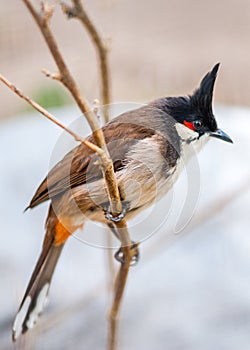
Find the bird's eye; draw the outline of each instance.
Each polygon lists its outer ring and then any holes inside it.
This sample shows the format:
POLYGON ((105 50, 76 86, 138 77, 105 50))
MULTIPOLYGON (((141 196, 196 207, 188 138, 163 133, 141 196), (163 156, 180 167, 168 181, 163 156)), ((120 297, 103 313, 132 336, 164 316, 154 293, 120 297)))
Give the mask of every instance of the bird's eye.
POLYGON ((193 123, 194 128, 197 130, 201 129, 203 125, 203 122, 200 120, 195 120, 193 123))

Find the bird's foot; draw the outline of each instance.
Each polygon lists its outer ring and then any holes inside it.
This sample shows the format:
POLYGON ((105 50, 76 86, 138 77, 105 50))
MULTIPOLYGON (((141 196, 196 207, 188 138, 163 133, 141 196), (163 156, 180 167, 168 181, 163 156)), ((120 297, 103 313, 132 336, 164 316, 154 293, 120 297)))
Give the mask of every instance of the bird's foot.
POLYGON ((122 220, 122 218, 123 220, 126 214, 126 209, 122 209, 122 212, 117 216, 113 216, 113 215, 110 211, 106 210, 108 211, 105 211, 105 218, 109 220, 110 221, 114 222, 118 222, 122 220))
MULTIPOLYGON (((131 243, 132 243, 130 247, 128 248, 131 250, 132 258, 130 262, 130 266, 133 266, 137 264, 140 258, 139 243, 137 242, 132 241, 131 243)), ((125 257, 125 255, 124 249, 122 246, 115 254, 114 256, 116 260, 122 264, 128 263, 125 257)))
POLYGON ((115 223, 120 221, 125 218, 125 216, 129 207, 129 206, 128 202, 124 201, 122 203, 122 210, 120 214, 116 216, 114 216, 111 212, 108 203, 108 206, 104 204, 105 205, 102 205, 104 212, 106 220, 107 218, 110 221, 115 222, 115 223))

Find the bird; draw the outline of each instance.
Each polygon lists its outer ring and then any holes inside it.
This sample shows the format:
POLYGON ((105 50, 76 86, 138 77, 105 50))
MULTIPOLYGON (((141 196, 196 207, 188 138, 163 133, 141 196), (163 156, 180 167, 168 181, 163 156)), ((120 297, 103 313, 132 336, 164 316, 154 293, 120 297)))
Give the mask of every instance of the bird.
MULTIPOLYGON (((82 229, 86 220, 96 221, 108 226, 115 233, 114 222, 125 217, 129 220, 151 205, 167 193, 177 179, 183 168, 182 158, 186 162, 193 156, 212 138, 216 138, 232 143, 232 139, 223 131, 219 129, 213 111, 213 97, 214 87, 220 63, 217 63, 203 78, 198 87, 190 95, 174 97, 162 97, 140 107, 126 112, 118 116, 102 127, 103 132, 109 153, 112 160, 122 203, 123 211, 118 218, 111 215, 109 208, 109 202, 101 170, 98 164, 98 156, 91 150, 82 144, 77 146, 64 156, 49 172, 38 188, 30 202, 28 208, 33 208, 45 201, 50 201, 45 227, 46 231, 40 255, 15 318, 12 330, 13 341, 35 325, 44 308, 53 274, 60 255, 67 240, 78 228, 82 229)), ((86 139, 95 143, 93 134, 86 139)))

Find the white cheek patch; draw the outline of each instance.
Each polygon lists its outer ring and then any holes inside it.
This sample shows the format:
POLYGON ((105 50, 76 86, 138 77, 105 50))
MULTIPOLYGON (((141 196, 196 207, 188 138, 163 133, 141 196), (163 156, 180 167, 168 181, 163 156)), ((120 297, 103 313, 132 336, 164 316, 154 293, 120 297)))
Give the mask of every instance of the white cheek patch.
POLYGON ((22 332, 23 327, 23 323, 26 317, 31 301, 31 297, 29 295, 25 300, 22 307, 21 308, 17 314, 13 325, 13 337, 15 341, 18 337, 19 337, 22 332))
POLYGON ((190 129, 184 125, 180 123, 176 123, 176 129, 180 137, 184 140, 193 139, 191 138, 196 138, 200 135, 198 133, 190 129))
POLYGON ((30 314, 26 324, 28 328, 31 328, 35 325, 38 318, 42 312, 46 302, 48 293, 49 285, 49 283, 46 283, 43 287, 39 294, 37 298, 36 305, 35 307, 30 314))
POLYGON ((181 156, 185 164, 191 157, 195 156, 203 147, 207 142, 209 138, 207 133, 206 135, 206 133, 199 137, 198 133, 190 129, 184 125, 180 123, 176 123, 176 129, 179 135, 183 141, 182 143, 181 156))

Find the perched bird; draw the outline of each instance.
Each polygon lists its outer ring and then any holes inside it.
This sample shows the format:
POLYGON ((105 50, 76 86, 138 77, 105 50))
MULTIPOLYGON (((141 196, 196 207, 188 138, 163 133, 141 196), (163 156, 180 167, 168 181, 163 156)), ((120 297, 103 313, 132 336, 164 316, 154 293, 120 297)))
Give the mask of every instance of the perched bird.
MULTIPOLYGON (((137 109, 129 111, 117 117, 103 127, 103 131, 109 152, 112 159, 124 210, 128 220, 149 206, 165 194, 172 186, 183 168, 182 157, 186 161, 207 142, 211 136, 228 142, 232 142, 231 138, 219 128, 213 114, 212 105, 213 92, 219 64, 216 64, 211 72, 207 73, 192 95, 183 97, 166 97, 155 100, 137 109)), ((71 234, 83 226, 86 219, 97 221, 107 225, 114 231, 112 221, 120 219, 114 218, 109 212, 108 199, 102 174, 97 161, 97 155, 81 144, 71 151, 57 164, 50 171, 45 179, 38 188, 29 205, 32 208, 47 200, 51 201, 46 222, 46 232, 43 244, 42 250, 15 319, 13 327, 13 340, 33 327, 42 311, 54 270, 65 243, 71 234)), ((87 139, 95 143, 92 135, 87 139)))

